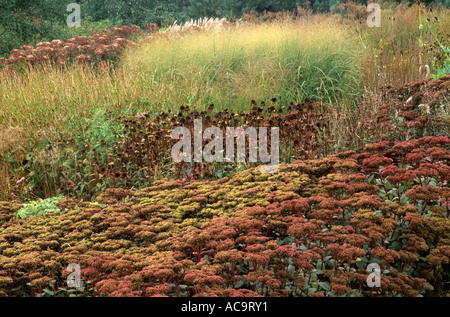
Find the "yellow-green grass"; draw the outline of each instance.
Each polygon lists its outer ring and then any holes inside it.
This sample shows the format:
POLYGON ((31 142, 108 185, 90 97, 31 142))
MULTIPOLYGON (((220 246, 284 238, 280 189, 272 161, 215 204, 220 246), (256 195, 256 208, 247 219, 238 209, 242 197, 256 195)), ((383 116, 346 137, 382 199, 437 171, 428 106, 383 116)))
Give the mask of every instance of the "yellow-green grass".
POLYGON ((152 39, 126 54, 123 60, 123 67, 140 77, 145 72, 158 89, 160 96, 170 104, 188 104, 194 108, 203 107, 212 102, 222 107, 232 107, 238 110, 248 107, 250 99, 265 100, 275 97, 285 101, 307 97, 328 102, 351 95, 358 86, 358 69, 354 59, 359 53, 357 44, 345 27, 338 20, 323 16, 316 16, 306 20, 282 21, 224 29, 207 32, 195 32, 181 36, 168 34, 159 36, 152 39))

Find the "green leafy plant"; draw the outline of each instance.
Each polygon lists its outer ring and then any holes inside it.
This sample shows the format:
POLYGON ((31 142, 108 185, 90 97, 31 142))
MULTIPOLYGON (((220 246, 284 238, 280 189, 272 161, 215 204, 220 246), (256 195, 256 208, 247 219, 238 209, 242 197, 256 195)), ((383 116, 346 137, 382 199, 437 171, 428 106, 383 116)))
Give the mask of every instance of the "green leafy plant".
POLYGON ((60 196, 58 197, 54 197, 50 198, 42 199, 25 204, 21 209, 17 211, 17 219, 23 219, 27 217, 41 216, 45 216, 48 211, 61 210, 55 205, 64 199, 64 197, 60 196))
POLYGON ((435 79, 437 79, 441 77, 446 75, 446 74, 450 73, 450 49, 449 47, 441 46, 442 49, 445 54, 446 58, 444 62, 443 61, 443 66, 437 69, 435 74, 434 72, 431 76, 435 79))

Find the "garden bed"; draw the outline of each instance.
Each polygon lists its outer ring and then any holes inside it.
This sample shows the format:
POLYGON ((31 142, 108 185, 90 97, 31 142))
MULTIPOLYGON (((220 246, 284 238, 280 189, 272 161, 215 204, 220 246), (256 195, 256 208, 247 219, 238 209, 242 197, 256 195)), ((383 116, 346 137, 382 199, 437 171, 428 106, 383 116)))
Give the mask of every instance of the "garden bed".
POLYGON ((359 153, 348 151, 322 159, 298 161, 280 166, 277 174, 261 174, 258 168, 249 169, 216 181, 187 181, 177 180, 157 181, 153 186, 141 190, 109 189, 99 196, 96 203, 67 200, 57 203, 58 210, 48 211, 45 215, 15 219, 22 204, 1 202, 0 253, 0 289, 4 296, 192 296, 449 296, 450 275, 449 162, 449 139, 445 137, 423 137, 418 139, 395 143, 386 141, 368 146, 359 153), (79 265, 84 291, 68 287, 67 278, 71 271, 65 269, 72 263, 79 265), (370 273, 366 269, 371 262, 380 266, 380 287, 368 287, 367 279, 370 273))

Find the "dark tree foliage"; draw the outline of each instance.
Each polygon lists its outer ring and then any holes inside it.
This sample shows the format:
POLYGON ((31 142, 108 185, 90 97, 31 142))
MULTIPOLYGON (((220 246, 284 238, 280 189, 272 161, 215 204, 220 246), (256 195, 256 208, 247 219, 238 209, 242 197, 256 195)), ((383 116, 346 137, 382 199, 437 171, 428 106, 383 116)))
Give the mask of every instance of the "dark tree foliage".
POLYGON ((137 25, 141 27, 145 27, 147 23, 157 23, 161 25, 171 24, 176 21, 186 20, 188 17, 186 13, 188 5, 188 0, 94 0, 78 1, 83 4, 87 15, 93 18, 94 21, 105 20, 109 20, 115 24, 132 25, 137 25))
MULTIPOLYGON (((189 0, 188 14, 193 18, 206 17, 217 17, 238 18, 244 13, 255 11, 261 13, 267 11, 276 12, 295 9, 296 7, 306 5, 309 1, 309 5, 314 12, 326 12, 331 11, 342 3, 341 2, 349 1, 361 4, 367 5, 368 0, 189 0)), ((450 0, 422 0, 421 4, 432 5, 435 3, 445 6, 450 6, 450 0)), ((411 4, 417 2, 416 0, 393 0, 394 2, 411 4)), ((384 0, 378 0, 377 3, 382 3, 384 0)))
POLYGON ((61 0, 0 0, 0 55, 7 54, 12 49, 26 43, 31 43, 38 39, 50 37, 56 37, 54 25, 63 23, 66 16, 66 11, 67 1, 61 0))
POLYGON ((285 10, 291 10, 302 4, 306 0, 231 0, 189 0, 189 7, 188 9, 191 16, 195 18, 204 17, 238 17, 247 12, 254 11, 258 12, 271 11, 275 12, 285 10))

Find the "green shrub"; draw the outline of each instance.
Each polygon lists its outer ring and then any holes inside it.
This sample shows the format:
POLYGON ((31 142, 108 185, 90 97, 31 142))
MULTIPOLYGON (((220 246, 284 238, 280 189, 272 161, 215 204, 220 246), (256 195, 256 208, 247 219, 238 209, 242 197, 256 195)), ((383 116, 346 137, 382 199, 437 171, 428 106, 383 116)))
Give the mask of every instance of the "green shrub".
POLYGON ((60 196, 57 197, 42 199, 25 204, 21 209, 17 211, 17 219, 23 219, 27 217, 41 216, 45 216, 48 211, 61 210, 55 205, 64 199, 64 197, 60 196))

